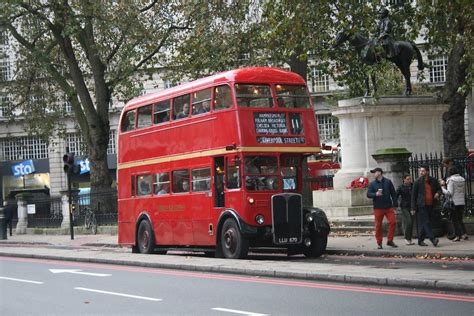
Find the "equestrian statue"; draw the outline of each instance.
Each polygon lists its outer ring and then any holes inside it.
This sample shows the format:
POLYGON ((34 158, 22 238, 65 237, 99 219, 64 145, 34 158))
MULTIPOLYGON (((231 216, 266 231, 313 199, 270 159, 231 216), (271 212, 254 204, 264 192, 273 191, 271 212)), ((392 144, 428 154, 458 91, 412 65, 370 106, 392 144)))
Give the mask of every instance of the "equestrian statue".
MULTIPOLYGON (((378 27, 378 31, 377 38, 373 39, 367 38, 357 32, 343 31, 338 34, 334 45, 335 49, 347 41, 357 52, 361 61, 366 64, 371 65, 381 62, 382 57, 395 64, 404 76, 405 80, 405 96, 411 95, 412 89, 410 78, 410 64, 416 55, 418 63, 418 69, 423 71, 424 65, 421 53, 414 42, 408 41, 394 41, 392 34, 392 24, 389 18, 389 11, 384 7, 380 12, 380 21, 378 27)), ((365 96, 370 95, 369 80, 368 75, 365 80, 365 88, 366 86, 365 96)), ((375 75, 371 76, 374 92, 376 91, 375 75)))

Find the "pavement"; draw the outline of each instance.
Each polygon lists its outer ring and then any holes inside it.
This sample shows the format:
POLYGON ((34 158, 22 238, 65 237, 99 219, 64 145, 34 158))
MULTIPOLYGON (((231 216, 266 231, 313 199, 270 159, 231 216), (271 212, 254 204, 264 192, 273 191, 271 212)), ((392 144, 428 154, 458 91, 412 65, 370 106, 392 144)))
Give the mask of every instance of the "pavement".
POLYGON ((0 256, 8 256, 57 260, 75 261, 160 268, 248 275, 259 277, 273 277, 379 285, 474 293, 474 236, 460 242, 454 242, 441 237, 439 247, 421 247, 417 245, 406 246, 401 237, 395 238, 398 248, 391 248, 385 245, 383 250, 376 249, 375 239, 371 236, 329 236, 327 254, 317 259, 292 258, 282 255, 275 257, 264 255, 260 257, 252 255, 248 260, 236 260, 209 258, 184 252, 173 252, 167 255, 151 255, 133 254, 130 248, 117 245, 117 235, 76 235, 73 241, 69 235, 36 235, 28 234, 8 236, 9 240, 0 240, 0 256), (333 259, 347 257, 354 258, 358 261, 369 261, 353 264, 347 260, 333 259), (405 266, 394 268, 393 262, 405 261, 411 263, 405 266))

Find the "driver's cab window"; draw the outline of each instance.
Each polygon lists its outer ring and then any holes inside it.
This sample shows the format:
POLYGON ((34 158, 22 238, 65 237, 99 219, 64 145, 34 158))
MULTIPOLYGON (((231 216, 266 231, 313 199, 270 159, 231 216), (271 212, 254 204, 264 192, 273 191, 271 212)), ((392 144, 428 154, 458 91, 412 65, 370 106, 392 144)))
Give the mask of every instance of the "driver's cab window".
POLYGON ((278 162, 277 157, 273 156, 262 156, 248 156, 244 157, 244 163, 245 185, 246 189, 250 191, 271 191, 279 189, 278 162))
POLYGON ((300 165, 300 157, 290 156, 281 156, 281 166, 280 170, 282 178, 283 190, 290 191, 297 190, 298 186, 298 168, 300 165))

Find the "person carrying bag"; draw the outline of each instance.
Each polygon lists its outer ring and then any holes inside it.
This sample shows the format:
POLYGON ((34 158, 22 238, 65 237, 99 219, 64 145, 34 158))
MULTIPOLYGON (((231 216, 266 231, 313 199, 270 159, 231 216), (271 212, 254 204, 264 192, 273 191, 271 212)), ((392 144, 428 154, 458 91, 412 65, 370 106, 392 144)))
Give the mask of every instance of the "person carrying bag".
POLYGON ((468 237, 463 221, 463 217, 465 205, 465 180, 459 173, 457 167, 453 166, 448 171, 449 176, 446 182, 442 187, 443 192, 445 195, 445 201, 443 204, 443 209, 450 210, 450 217, 452 221, 454 227, 455 235, 456 236, 452 241, 457 242, 463 239, 467 241, 468 237))

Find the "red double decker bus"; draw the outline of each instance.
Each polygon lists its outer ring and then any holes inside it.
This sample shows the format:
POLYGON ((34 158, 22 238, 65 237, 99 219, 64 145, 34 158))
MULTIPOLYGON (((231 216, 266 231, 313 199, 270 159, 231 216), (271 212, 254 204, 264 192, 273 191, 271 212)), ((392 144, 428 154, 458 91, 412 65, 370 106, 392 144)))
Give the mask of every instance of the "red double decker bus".
POLYGON ((134 99, 126 104, 121 116, 118 140, 118 209, 119 244, 132 246, 133 252, 150 253, 163 253, 170 249, 189 248, 228 258, 241 258, 246 256, 250 247, 285 247, 292 253, 303 253, 308 256, 320 256, 326 248, 329 225, 323 210, 303 207, 302 194, 302 162, 305 157, 320 151, 319 138, 314 114, 305 81, 297 74, 274 68, 245 68, 226 72, 134 99))

